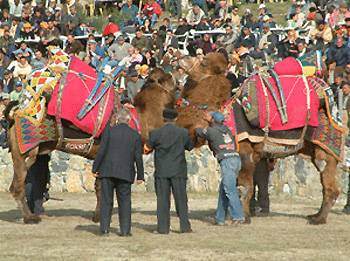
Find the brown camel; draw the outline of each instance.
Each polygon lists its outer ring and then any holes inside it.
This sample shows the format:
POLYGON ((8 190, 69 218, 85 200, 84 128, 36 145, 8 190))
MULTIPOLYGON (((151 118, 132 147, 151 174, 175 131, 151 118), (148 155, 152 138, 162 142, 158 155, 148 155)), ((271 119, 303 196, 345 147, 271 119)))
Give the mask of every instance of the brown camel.
MULTIPOLYGON (((155 69, 150 73, 149 78, 141 92, 135 98, 135 106, 138 111, 142 126, 142 137, 145 142, 150 130, 162 126, 163 123, 162 114, 163 109, 168 106, 173 108, 174 104, 175 83, 171 75, 166 73, 161 69, 155 69)), ((41 221, 41 218, 31 213, 25 199, 25 180, 27 171, 34 162, 38 154, 46 154, 56 149, 57 141, 42 143, 37 147, 22 155, 20 152, 16 137, 16 132, 14 124, 13 115, 17 111, 12 102, 6 109, 4 114, 10 123, 9 133, 8 131, 9 145, 13 161, 14 173, 12 183, 10 187, 10 191, 18 205, 24 219, 24 223, 37 223, 41 221)), ((64 133, 68 133, 75 138, 86 138, 88 135, 66 125, 64 128, 64 133)), ((95 214, 93 218, 95 222, 99 222, 99 212, 100 196, 99 198, 100 185, 97 178, 95 184, 97 200, 95 214)), ((93 160, 98 149, 98 142, 95 140, 94 144, 89 154, 83 156, 93 160)))
MULTIPOLYGON (((198 109, 201 105, 206 104, 209 110, 219 110, 225 101, 229 99, 231 95, 230 90, 230 85, 224 74, 227 64, 224 56, 218 53, 213 53, 208 55, 201 61, 193 57, 186 57, 180 60, 180 66, 186 70, 190 77, 190 86, 185 90, 183 95, 190 105, 178 108, 179 115, 177 123, 189 130, 193 138, 195 138, 194 129, 198 127, 206 128, 208 124, 204 119, 205 110, 198 109)), ((336 177, 337 159, 331 154, 317 145, 305 140, 303 148, 294 153, 302 153, 308 155, 320 173, 323 190, 323 201, 320 209, 316 214, 308 216, 309 223, 314 224, 322 224, 326 223, 328 214, 335 202, 339 194, 339 189, 336 182, 336 177)), ((250 223, 250 212, 249 205, 253 192, 253 174, 256 164, 263 156, 263 142, 255 143, 250 141, 245 137, 240 137, 238 132, 239 152, 242 162, 242 167, 238 179, 238 184, 245 188, 241 198, 245 215, 246 223, 250 223)), ((196 141, 198 146, 202 145, 204 141, 196 141)), ((282 157, 287 155, 278 155, 282 157)))

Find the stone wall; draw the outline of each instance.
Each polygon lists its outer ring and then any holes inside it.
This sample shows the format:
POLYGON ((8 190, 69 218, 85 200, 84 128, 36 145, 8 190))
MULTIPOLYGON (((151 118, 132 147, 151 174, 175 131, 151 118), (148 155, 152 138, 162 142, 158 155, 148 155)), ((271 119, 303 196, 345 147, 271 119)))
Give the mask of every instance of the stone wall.
MULTIPOLYGON (((270 179, 270 192, 277 195, 282 194, 293 196, 312 197, 320 197, 322 190, 319 175, 313 165, 309 161, 297 156, 292 156, 278 161, 270 179)), ((87 192, 94 191, 94 179, 91 174, 91 166, 92 162, 81 157, 67 154, 62 152, 54 151, 51 156, 50 166, 51 174, 51 191, 60 192, 87 192)), ((186 154, 188 165, 188 190, 194 192, 213 192, 217 191, 220 176, 219 167, 214 157, 207 147, 186 154)), ((8 191, 12 179, 13 171, 11 159, 10 155, 7 150, 0 149, 0 191, 8 191)), ((154 191, 153 164, 153 154, 144 157, 145 171, 145 185, 138 186, 134 186, 134 190, 143 191, 154 191)), ((347 189, 347 181, 348 175, 339 170, 339 182, 342 188, 342 192, 345 193, 347 189)))

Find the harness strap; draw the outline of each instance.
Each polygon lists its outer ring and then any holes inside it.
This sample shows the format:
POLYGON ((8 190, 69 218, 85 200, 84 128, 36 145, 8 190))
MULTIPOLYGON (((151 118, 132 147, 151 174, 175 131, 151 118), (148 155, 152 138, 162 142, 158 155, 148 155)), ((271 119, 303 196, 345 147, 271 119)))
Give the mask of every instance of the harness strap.
POLYGON ((283 118, 282 117, 282 122, 283 124, 288 122, 288 117, 286 107, 286 101, 284 93, 279 77, 276 72, 272 69, 269 69, 268 71, 271 76, 274 80, 276 84, 277 88, 279 92, 279 95, 281 99, 282 107, 282 111, 283 111, 286 122, 283 122, 283 118))
POLYGON ((64 139, 63 127, 61 119, 62 102, 63 92, 65 85, 68 73, 67 72, 63 72, 62 77, 59 84, 57 101, 57 105, 55 117, 57 125, 58 133, 58 141, 56 146, 59 147, 61 147, 64 139))

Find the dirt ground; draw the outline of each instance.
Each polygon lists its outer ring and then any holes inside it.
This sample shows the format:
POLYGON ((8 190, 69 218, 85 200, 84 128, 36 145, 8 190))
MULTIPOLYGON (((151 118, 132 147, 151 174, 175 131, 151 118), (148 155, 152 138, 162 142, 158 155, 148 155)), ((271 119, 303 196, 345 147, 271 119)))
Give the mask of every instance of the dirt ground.
POLYGON ((189 194, 190 216, 194 233, 190 234, 178 234, 179 224, 174 212, 172 216, 172 232, 168 235, 156 235, 151 232, 156 228, 155 197, 153 193, 133 193, 133 200, 132 230, 133 238, 121 238, 116 235, 117 229, 117 215, 113 216, 111 236, 102 238, 97 235, 99 230, 98 225, 90 221, 95 202, 94 194, 72 194, 68 193, 52 194, 51 196, 63 199, 65 201, 49 201, 46 206, 48 216, 38 225, 24 225, 12 197, 7 193, 0 193, 0 260, 265 260, 350 260, 350 216, 341 213, 342 205, 337 204, 330 215, 328 224, 320 226, 307 225, 304 215, 316 212, 321 201, 273 198, 271 208, 272 212, 270 217, 253 217, 251 225, 217 227, 212 225, 213 217, 216 205, 216 195, 189 194))

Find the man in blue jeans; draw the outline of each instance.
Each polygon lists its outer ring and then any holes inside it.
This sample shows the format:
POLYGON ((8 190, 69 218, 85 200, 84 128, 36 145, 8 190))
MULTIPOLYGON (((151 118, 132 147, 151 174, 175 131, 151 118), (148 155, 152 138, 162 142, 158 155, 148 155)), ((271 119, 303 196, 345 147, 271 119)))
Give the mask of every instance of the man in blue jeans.
POLYGON ((210 149, 212 150, 220 165, 221 169, 221 181, 219 189, 218 207, 217 207, 215 219, 217 225, 225 225, 225 222, 227 211, 230 216, 232 224, 239 224, 243 223, 244 217, 241 203, 239 198, 239 194, 236 185, 237 177, 241 168, 241 161, 238 153, 236 150, 235 139, 229 128, 224 125, 225 116, 219 112, 208 112, 205 119, 210 123, 210 126, 204 129, 197 128, 196 131, 197 136, 204 138, 208 141, 210 149))

